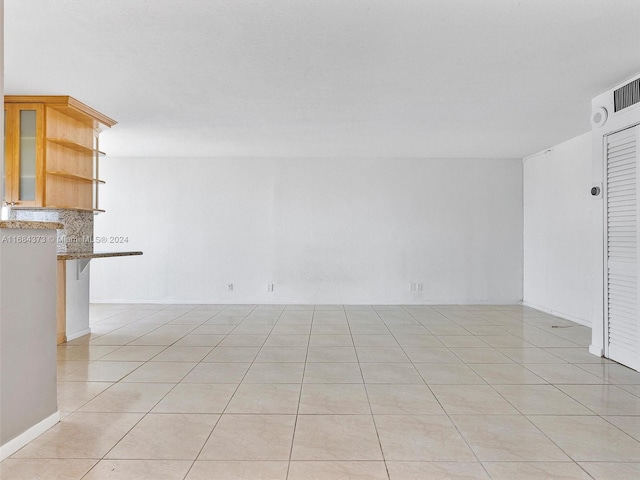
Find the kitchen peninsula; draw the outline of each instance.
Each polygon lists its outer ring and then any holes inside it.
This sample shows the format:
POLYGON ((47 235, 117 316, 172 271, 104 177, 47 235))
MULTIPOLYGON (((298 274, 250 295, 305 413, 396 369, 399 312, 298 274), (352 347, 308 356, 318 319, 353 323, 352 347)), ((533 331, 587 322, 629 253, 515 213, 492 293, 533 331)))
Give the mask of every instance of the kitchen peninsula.
POLYGON ((105 155, 99 148, 99 135, 103 127, 109 128, 116 124, 114 120, 69 96, 5 96, 5 196, 1 220, 13 221, 58 222, 63 225, 54 236, 48 238, 57 244, 57 342, 62 343, 90 333, 89 322, 89 261, 95 258, 142 255, 141 251, 115 252, 94 252, 94 215, 104 212, 99 203, 101 186, 106 183, 99 176, 99 159, 105 155))
POLYGON ((42 238, 55 237, 56 230, 64 226, 58 222, 0 221, 0 325, 1 335, 0 362, 2 369, 0 385, 0 460, 5 459, 31 440, 59 421, 56 390, 56 328, 54 324, 56 312, 56 246, 54 242, 38 241, 42 238))

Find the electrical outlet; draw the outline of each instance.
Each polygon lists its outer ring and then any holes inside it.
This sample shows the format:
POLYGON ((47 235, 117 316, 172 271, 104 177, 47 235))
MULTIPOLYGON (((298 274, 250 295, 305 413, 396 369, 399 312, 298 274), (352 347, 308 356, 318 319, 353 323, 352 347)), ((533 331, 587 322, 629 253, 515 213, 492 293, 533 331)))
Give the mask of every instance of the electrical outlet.
POLYGON ((416 284, 414 283, 410 283, 410 287, 409 291, 416 291, 416 284))
POLYGON ((273 292, 274 290, 274 284, 268 284, 267 289, 268 292, 273 292))
POLYGON ((234 286, 233 283, 229 283, 227 286, 227 290, 228 292, 232 292, 234 290, 234 286))
POLYGON ((423 285, 422 283, 418 283, 417 286, 417 291, 421 291, 419 292, 423 291, 423 285))

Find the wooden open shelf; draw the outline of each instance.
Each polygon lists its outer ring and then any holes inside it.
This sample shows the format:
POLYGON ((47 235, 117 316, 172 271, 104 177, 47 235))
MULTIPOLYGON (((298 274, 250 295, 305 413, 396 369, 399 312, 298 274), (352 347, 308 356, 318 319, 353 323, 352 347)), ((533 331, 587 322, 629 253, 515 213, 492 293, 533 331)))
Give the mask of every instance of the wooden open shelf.
POLYGON ((97 153, 100 156, 105 156, 105 153, 94 149, 65 139, 57 138, 47 138, 47 142, 48 141, 79 152, 91 154, 97 153))
POLYGON ((81 181, 91 183, 95 183, 104 184, 105 181, 98 179, 91 178, 60 171, 46 171, 47 174, 61 177, 73 180, 81 181))

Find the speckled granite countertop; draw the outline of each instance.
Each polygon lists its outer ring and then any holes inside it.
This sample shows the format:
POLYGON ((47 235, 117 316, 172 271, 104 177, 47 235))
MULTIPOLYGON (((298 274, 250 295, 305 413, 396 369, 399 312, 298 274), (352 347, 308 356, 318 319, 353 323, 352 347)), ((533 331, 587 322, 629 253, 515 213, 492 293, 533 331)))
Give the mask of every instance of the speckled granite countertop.
POLYGON ((61 229, 65 226, 61 223, 57 222, 33 221, 19 220, 7 220, 5 221, 0 221, 0 228, 5 229, 51 229, 55 230, 57 229, 61 229))
POLYGON ((58 260, 68 260, 83 259, 104 258, 109 257, 130 256, 143 255, 143 252, 139 251, 125 251, 123 252, 70 252, 58 254, 57 257, 58 260))

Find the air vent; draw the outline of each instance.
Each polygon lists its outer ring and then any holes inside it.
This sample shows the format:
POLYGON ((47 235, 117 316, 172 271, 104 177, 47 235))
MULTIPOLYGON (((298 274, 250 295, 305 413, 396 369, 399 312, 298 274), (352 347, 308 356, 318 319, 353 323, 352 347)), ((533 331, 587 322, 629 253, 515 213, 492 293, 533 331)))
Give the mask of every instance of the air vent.
POLYGON ((614 111, 617 112, 630 106, 640 102, 640 78, 639 78, 614 91, 614 111))

